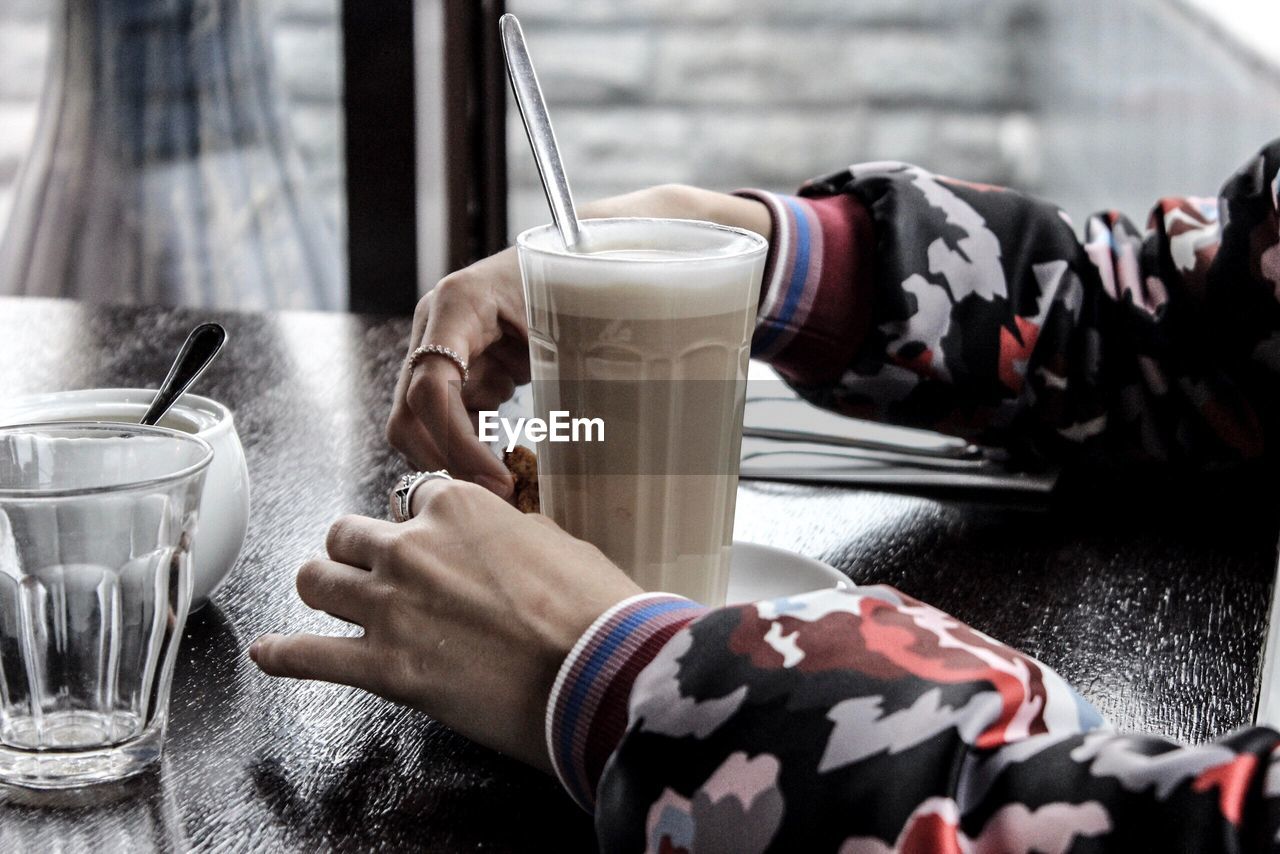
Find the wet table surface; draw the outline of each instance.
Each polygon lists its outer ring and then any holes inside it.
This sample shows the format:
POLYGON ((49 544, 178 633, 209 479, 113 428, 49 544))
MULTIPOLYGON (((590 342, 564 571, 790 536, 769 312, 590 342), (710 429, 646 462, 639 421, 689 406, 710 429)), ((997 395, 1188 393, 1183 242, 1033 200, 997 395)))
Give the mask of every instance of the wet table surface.
MULTIPOLYGON (((212 317, 227 326, 231 343, 197 389, 232 406, 248 457, 253 511, 247 542, 231 578, 188 624, 175 679, 166 757, 157 773, 56 806, 32 805, 10 792, 0 807, 0 851, 101 850, 317 851, 322 850, 591 850, 592 824, 547 777, 468 742, 425 716, 346 687, 267 679, 244 656, 249 642, 264 630, 334 630, 336 622, 303 606, 292 589, 295 568, 321 550, 325 528, 343 512, 383 515, 386 489, 405 468, 383 441, 383 426, 409 327, 408 319, 310 313, 250 314, 97 307, 59 301, 0 298, 0 396, 88 387, 155 386, 191 325, 212 317)), ((1047 662, 1117 725, 1199 742, 1251 722, 1276 559, 1278 507, 1243 488, 1170 491, 1075 490, 1046 504, 1023 498, 892 493, 858 488, 752 483, 741 486, 736 534, 826 560, 860 582, 888 582, 1047 662)))

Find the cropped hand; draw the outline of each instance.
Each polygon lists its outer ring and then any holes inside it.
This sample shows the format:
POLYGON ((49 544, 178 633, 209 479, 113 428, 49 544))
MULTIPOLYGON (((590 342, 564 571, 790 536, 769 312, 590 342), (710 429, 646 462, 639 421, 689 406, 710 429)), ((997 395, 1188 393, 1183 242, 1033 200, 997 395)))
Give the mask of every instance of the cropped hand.
POLYGON ((641 590, 594 546, 572 537, 541 514, 523 514, 481 487, 457 481, 434 480, 421 484, 414 494, 415 518, 399 524, 357 516, 343 517, 331 527, 327 540, 328 557, 303 564, 295 582, 305 604, 364 628, 364 636, 264 635, 251 646, 249 655, 268 675, 329 681, 358 687, 420 710, 478 742, 548 771, 551 767, 544 738, 545 708, 556 672, 576 641, 602 612, 641 590))
MULTIPOLYGON (((515 249, 507 249, 446 277, 417 304, 408 351, 427 344, 446 345, 468 362, 470 380, 462 388, 458 368, 447 358, 431 355, 420 361, 411 374, 406 364, 401 370, 386 431, 388 440, 418 470, 447 469, 454 477, 477 482, 501 496, 509 496, 513 485, 508 471, 477 439, 475 420, 480 410, 493 410, 510 397, 516 386, 529 381, 528 336, 523 292, 515 249)), ((595 202, 580 209, 581 218, 633 216, 702 219, 750 229, 769 237, 771 222, 767 209, 759 201, 672 184, 595 202)))

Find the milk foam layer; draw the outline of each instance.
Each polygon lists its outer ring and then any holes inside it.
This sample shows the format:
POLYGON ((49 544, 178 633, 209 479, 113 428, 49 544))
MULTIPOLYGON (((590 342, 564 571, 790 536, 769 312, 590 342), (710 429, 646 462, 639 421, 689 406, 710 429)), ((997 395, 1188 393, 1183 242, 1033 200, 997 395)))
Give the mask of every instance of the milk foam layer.
POLYGON ((581 222, 587 252, 566 252, 555 229, 548 226, 525 232, 518 238, 531 305, 556 313, 621 320, 638 320, 718 314, 742 302, 745 281, 739 270, 754 255, 762 262, 768 244, 756 234, 684 220, 605 219, 581 222))

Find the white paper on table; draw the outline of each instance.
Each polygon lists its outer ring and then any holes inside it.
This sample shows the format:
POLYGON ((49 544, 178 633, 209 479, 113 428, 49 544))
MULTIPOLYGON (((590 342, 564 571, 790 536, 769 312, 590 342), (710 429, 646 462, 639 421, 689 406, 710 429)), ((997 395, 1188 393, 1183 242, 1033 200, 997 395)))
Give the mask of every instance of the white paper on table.
POLYGON ((768 436, 743 435, 741 477, 745 479, 790 480, 836 483, 1008 490, 1047 493, 1056 483, 1056 474, 1009 473, 962 440, 929 431, 894 427, 843 416, 814 406, 793 393, 768 365, 751 361, 743 428, 747 433, 762 432, 768 436))

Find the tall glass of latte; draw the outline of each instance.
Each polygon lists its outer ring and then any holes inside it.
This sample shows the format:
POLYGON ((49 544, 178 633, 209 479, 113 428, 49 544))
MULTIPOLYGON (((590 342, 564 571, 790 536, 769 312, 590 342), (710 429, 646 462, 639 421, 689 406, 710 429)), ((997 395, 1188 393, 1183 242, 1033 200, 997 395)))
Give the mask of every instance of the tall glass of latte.
POLYGON ((583 221, 584 251, 569 252, 551 225, 525 231, 517 240, 527 305, 535 416, 560 427, 537 445, 542 510, 570 533, 594 544, 646 589, 678 593, 710 605, 723 604, 727 589, 748 361, 767 242, 750 232, 699 221, 625 218, 583 221))

